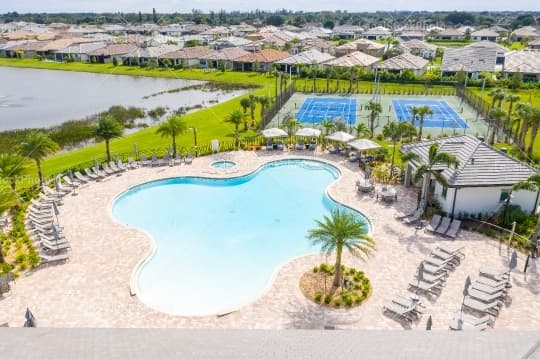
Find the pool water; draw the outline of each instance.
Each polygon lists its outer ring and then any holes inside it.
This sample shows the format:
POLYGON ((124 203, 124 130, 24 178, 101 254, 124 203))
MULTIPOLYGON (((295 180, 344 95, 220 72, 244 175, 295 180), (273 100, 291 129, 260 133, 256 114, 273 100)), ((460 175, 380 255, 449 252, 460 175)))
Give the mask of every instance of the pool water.
POLYGON ((217 169, 230 169, 236 167, 236 163, 232 161, 224 160, 218 160, 220 161, 216 161, 211 164, 211 167, 217 169))
POLYGON ((113 214, 119 221, 144 230, 155 239, 156 252, 140 269, 138 277, 138 296, 146 304, 159 311, 179 315, 214 315, 238 309, 258 298, 269 284, 274 273, 280 265, 295 257, 318 252, 319 248, 311 245, 306 236, 308 230, 314 228, 314 219, 320 219, 338 205, 326 195, 326 188, 340 176, 334 167, 315 161, 287 160, 269 163, 250 175, 231 179, 213 179, 186 177, 162 180, 140 185, 119 196, 113 205, 113 214))

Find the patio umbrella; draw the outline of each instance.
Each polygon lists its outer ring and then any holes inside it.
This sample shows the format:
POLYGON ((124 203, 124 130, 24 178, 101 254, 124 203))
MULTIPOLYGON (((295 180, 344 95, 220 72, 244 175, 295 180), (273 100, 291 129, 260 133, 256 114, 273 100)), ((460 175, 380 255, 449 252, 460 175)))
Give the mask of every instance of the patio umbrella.
POLYGON ((37 325, 35 318, 29 309, 27 308, 25 315, 25 318, 26 320, 24 324, 24 327, 36 327, 37 325))
POLYGON ((284 130, 277 128, 268 128, 270 129, 263 130, 262 133, 263 137, 268 138, 274 138, 287 137, 288 135, 284 130))
POLYGON ((509 264, 509 271, 511 271, 516 268, 517 264, 517 252, 514 250, 511 256, 511 258, 509 264))
POLYGON ((307 127, 303 128, 301 128, 296 131, 295 135, 301 137, 319 137, 321 133, 321 130, 316 129, 307 127))
MULTIPOLYGON (((424 265, 422 261, 419 266, 417 271, 416 278, 418 282, 418 286, 420 282, 423 281, 424 267, 424 265)), ((417 293, 418 289, 418 287, 416 291, 417 293)))
POLYGON ((374 142, 367 139, 359 139, 349 142, 348 141, 348 145, 353 148, 359 151, 364 151, 381 148, 382 147, 378 144, 374 142))
POLYGON ((432 329, 432 316, 430 315, 427 321, 426 326, 426 330, 429 331, 432 329))
POLYGON ((354 136, 348 133, 340 131, 338 131, 328 136, 326 136, 326 139, 333 141, 346 143, 354 139, 354 136))

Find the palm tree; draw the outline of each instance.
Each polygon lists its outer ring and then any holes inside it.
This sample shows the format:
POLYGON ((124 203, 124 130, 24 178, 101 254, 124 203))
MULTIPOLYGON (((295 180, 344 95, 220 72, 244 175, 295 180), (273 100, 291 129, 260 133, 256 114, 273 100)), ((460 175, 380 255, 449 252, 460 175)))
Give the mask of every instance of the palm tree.
POLYGON ((229 115, 226 121, 234 125, 235 127, 234 137, 235 143, 235 147, 238 148, 239 146, 239 125, 242 124, 243 120, 243 113, 239 110, 233 110, 229 115))
POLYGON ((244 130, 247 131, 248 129, 247 113, 247 109, 250 108, 250 99, 248 98, 243 98, 240 100, 240 104, 243 110, 244 120, 244 130))
POLYGON ((411 109, 411 116, 412 114, 411 120, 411 124, 414 126, 416 126, 416 120, 417 116, 419 113, 419 107, 417 106, 413 106, 411 109))
POLYGON ((252 128, 255 124, 255 117, 254 113, 257 101, 257 97, 255 95, 251 94, 250 93, 248 100, 249 100, 249 104, 251 121, 252 122, 251 124, 252 128))
POLYGON ((42 132, 36 131, 31 131, 27 136, 24 142, 20 144, 20 154, 25 157, 27 157, 34 160, 36 164, 38 171, 38 175, 41 187, 43 185, 43 176, 41 166, 41 160, 60 149, 59 148, 58 144, 52 140, 49 136, 42 132))
POLYGON ((333 71, 331 67, 326 66, 325 68, 326 84, 326 93, 329 93, 330 78, 332 74, 333 71))
POLYGON ((491 108, 489 111, 489 117, 492 118, 492 128, 489 140, 489 144, 493 145, 495 141, 495 136, 499 129, 501 120, 506 114, 506 112, 500 108, 491 108))
POLYGON ((105 140, 107 161, 111 161, 110 146, 110 139, 121 137, 123 132, 123 128, 113 117, 109 116, 104 116, 99 119, 98 124, 95 130, 95 136, 104 140, 105 140))
POLYGON ((26 158, 16 154, 10 154, 4 153, 0 155, 0 177, 1 179, 9 181, 12 190, 15 190, 16 186, 16 179, 28 173, 29 168, 31 162, 26 158))
POLYGON ((507 117, 503 130, 504 131, 506 130, 506 126, 509 125, 510 126, 511 117, 513 109, 513 104, 521 100, 520 96, 511 94, 506 95, 506 99, 508 102, 509 103, 507 117))
POLYGON ((313 83, 313 87, 312 92, 316 93, 317 86, 316 88, 317 83, 317 79, 318 71, 319 67, 316 61, 313 61, 311 65, 311 69, 310 69, 312 77, 313 83))
POLYGON ((307 236, 313 245, 320 245, 323 252, 329 254, 335 251, 336 255, 335 270, 335 275, 333 283, 334 288, 340 287, 341 282, 342 272, 341 265, 343 249, 345 249, 352 255, 357 257, 368 256, 375 248, 374 240, 368 235, 368 226, 366 222, 357 218, 353 213, 344 210, 334 209, 329 217, 325 215, 322 221, 316 220, 316 228, 309 231, 307 236))
POLYGON ((393 144, 393 149, 391 161, 391 166, 390 171, 392 177, 394 173, 394 163, 396 148, 396 144, 404 137, 412 137, 416 135, 416 128, 408 122, 404 122, 398 123, 393 121, 383 127, 383 134, 386 138, 390 138, 393 144))
POLYGON ((420 118, 419 122, 418 135, 418 141, 422 141, 422 136, 424 121, 425 116, 427 115, 431 115, 433 114, 433 110, 429 106, 425 105, 424 106, 420 106, 418 109, 418 114, 420 118))
POLYGON ((528 133, 530 120, 532 116, 532 105, 525 103, 518 103, 516 106, 516 113, 521 120, 521 126, 519 132, 518 139, 518 143, 519 147, 523 150, 525 149, 525 144, 526 134, 528 133))
POLYGON ((489 96, 491 96, 492 97, 491 108, 495 107, 496 102, 499 101, 501 104, 502 102, 502 101, 505 97, 506 96, 503 90, 499 88, 497 88, 489 92, 489 96))
POLYGON ((260 96, 257 98, 257 102, 261 105, 261 120, 264 116, 264 112, 265 114, 266 109, 270 104, 270 98, 267 96, 260 96))
POLYGON ((328 136, 332 130, 334 130, 336 127, 335 122, 329 119, 323 119, 320 124, 324 129, 325 136, 328 136))
POLYGON ((530 115, 531 127, 530 140, 529 142, 527 151, 529 155, 532 155, 533 148, 534 146, 535 140, 537 136, 540 125, 540 108, 538 107, 533 107, 531 110, 531 117, 530 115))
MULTIPOLYGON (((525 180, 517 183, 512 186, 512 191, 525 190, 536 192, 540 191, 540 174, 533 174, 525 180)), ((539 243, 538 242, 538 237, 540 233, 540 218, 539 216, 536 225, 531 235, 530 241, 532 245, 538 247, 539 243)))
POLYGON ((349 70, 349 84, 348 93, 352 93, 353 84, 356 79, 357 79, 358 75, 358 68, 354 66, 351 66, 349 70))
POLYGON ((365 105, 366 109, 370 111, 369 118, 369 124, 371 134, 369 138, 373 138, 374 132, 374 130, 375 120, 382 111, 382 107, 381 104, 373 100, 372 100, 367 103, 366 107, 365 105))
POLYGON ((367 126, 367 125, 361 122, 360 122, 356 124, 355 129, 354 127, 357 137, 366 137, 370 135, 371 133, 371 132, 367 126))
POLYGON ((172 145, 173 151, 172 156, 175 157, 177 148, 176 143, 176 136, 186 132, 188 128, 186 122, 178 115, 172 115, 165 121, 160 124, 155 132, 163 137, 172 137, 172 145))
POLYGON ((423 178, 422 193, 422 199, 424 199, 424 206, 431 202, 431 195, 429 187, 431 178, 434 177, 442 186, 446 187, 448 183, 439 170, 434 169, 434 166, 444 164, 456 168, 459 166, 459 162, 455 155, 445 152, 439 152, 439 144, 435 143, 430 146, 427 163, 422 164, 417 170, 414 177, 414 181, 417 182, 423 178))

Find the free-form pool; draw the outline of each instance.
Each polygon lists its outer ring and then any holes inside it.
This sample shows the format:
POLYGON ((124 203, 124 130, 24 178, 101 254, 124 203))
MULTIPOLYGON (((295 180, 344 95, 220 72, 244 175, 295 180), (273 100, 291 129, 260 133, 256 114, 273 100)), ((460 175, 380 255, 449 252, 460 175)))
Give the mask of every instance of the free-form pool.
POLYGON ((154 239, 156 248, 154 254, 139 268, 137 281, 139 298, 146 304, 159 311, 180 315, 213 315, 237 309, 259 297, 280 265, 295 257, 316 252, 320 249, 312 246, 306 237, 307 231, 314 227, 314 219, 320 219, 338 205, 326 195, 326 188, 339 177, 339 172, 332 166, 317 161, 288 160, 268 163, 250 175, 229 179, 213 179, 189 177, 160 180, 137 186, 119 196, 113 205, 113 214, 119 220, 127 224, 144 230, 154 239))

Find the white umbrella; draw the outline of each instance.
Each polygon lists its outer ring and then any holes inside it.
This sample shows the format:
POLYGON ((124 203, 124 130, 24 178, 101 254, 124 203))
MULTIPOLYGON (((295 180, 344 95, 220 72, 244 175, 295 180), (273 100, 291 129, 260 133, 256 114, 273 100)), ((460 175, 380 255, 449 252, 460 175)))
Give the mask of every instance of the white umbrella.
POLYGON ((307 127, 306 128, 302 128, 297 130, 295 134, 296 136, 303 137, 319 137, 321 133, 321 130, 316 129, 307 127))
POLYGON ((348 142, 353 139, 354 139, 354 136, 348 133, 340 131, 338 131, 328 136, 326 136, 326 139, 333 141, 342 142, 348 142))
POLYGON ((288 135, 284 130, 277 128, 270 128, 262 131, 262 135, 266 138, 274 138, 287 137, 288 135))
POLYGON ((348 141, 348 145, 353 148, 359 151, 363 151, 381 148, 382 147, 378 144, 370 140, 366 139, 359 139, 349 142, 348 141))

